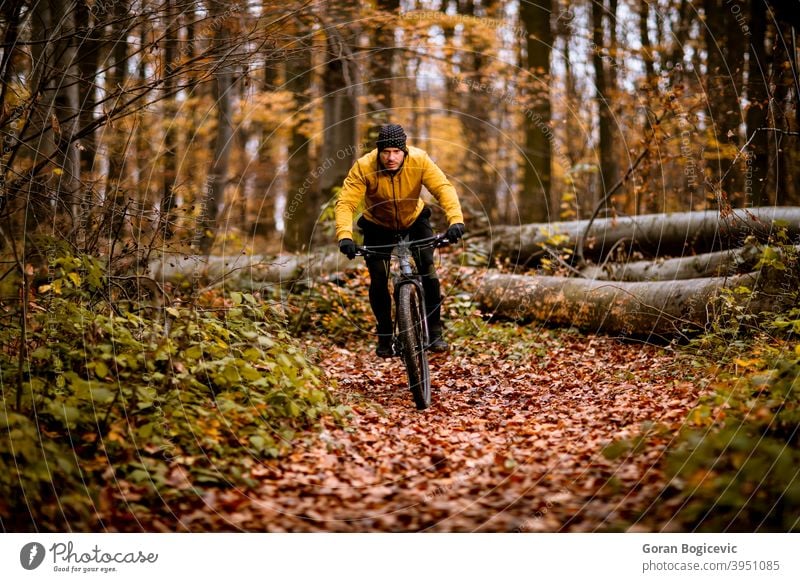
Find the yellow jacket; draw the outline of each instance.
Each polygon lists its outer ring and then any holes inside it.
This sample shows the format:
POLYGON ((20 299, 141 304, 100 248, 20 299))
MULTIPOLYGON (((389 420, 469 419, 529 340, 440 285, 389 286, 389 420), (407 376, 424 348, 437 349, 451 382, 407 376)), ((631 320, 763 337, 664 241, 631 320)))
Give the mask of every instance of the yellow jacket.
POLYGON ((335 207, 335 216, 337 240, 353 237, 353 222, 355 213, 361 202, 365 200, 364 217, 371 222, 395 230, 403 230, 411 226, 426 206, 420 197, 422 185, 426 187, 441 205, 450 225, 465 222, 455 189, 438 166, 433 162, 424 150, 409 146, 403 165, 393 176, 380 169, 377 148, 360 158, 354 164, 344 182, 335 207))

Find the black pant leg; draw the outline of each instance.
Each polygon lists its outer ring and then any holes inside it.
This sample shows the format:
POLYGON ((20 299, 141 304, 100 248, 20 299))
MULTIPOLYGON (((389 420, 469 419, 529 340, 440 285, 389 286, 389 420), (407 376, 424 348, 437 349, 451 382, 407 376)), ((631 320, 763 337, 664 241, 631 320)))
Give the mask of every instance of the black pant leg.
POLYGON ((366 262, 370 276, 369 298, 371 307, 376 319, 377 325, 377 333, 380 335, 391 335, 393 330, 392 317, 392 302, 388 286, 389 276, 389 261, 380 259, 367 259, 366 262))
MULTIPOLYGON (((376 319, 378 335, 391 335, 393 331, 392 314, 392 299, 388 288, 390 265, 389 259, 375 258, 367 258, 366 262, 370 275, 369 298, 371 308, 376 319)), ((394 235, 391 230, 385 229, 366 220, 362 217, 358 222, 358 226, 362 229, 364 236, 364 247, 379 246, 394 244, 394 235)), ((388 253, 390 248, 384 249, 388 253)))

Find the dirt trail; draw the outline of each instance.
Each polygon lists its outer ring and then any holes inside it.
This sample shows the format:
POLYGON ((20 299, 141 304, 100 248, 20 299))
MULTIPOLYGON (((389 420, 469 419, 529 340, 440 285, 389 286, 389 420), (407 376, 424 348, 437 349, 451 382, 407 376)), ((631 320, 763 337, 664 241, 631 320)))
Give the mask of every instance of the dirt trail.
POLYGON ((232 491, 213 501, 233 528, 265 531, 594 531, 617 529, 649 504, 664 485, 664 475, 655 468, 669 436, 638 455, 608 460, 601 451, 612 440, 636 435, 644 421, 664 423, 674 435, 702 389, 666 349, 603 338, 547 333, 536 351, 467 340, 457 341, 451 354, 431 359, 434 405, 424 412, 415 411, 399 360, 379 361, 366 344, 356 352, 330 345, 321 350, 321 364, 355 414, 348 429, 328 427, 320 437, 298 445, 289 457, 265 463, 254 472, 261 485, 246 495, 232 491))

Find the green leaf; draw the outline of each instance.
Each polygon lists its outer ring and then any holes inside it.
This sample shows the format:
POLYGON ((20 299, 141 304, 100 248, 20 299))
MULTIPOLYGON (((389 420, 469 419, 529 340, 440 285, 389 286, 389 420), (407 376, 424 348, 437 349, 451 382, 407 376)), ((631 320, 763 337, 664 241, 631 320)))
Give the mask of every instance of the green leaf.
POLYGON ((276 359, 279 365, 284 368, 288 368, 286 369, 292 368, 292 364, 288 357, 283 353, 281 353, 277 355, 276 359))
POLYGON ((251 435, 248 440, 257 452, 271 456, 277 456, 277 448, 273 439, 267 435, 251 435))
POLYGON ((73 406, 65 405, 62 407, 63 417, 67 426, 73 426, 77 423, 81 416, 80 410, 73 406))
POLYGON ((250 381, 254 381, 261 378, 261 373, 257 370, 251 366, 245 364, 239 367, 240 373, 243 379, 250 381))
POLYGON ((627 453, 630 449, 630 445, 627 441, 621 440, 614 440, 602 449, 602 453, 605 458, 609 460, 615 460, 627 453))
POLYGON ((257 435, 249 436, 249 440, 252 446, 259 452, 263 450, 265 446, 266 442, 264 437, 257 435))
POLYGON ((51 350, 45 346, 40 346, 31 353, 31 357, 38 359, 48 360, 51 354, 51 350))
POLYGON ((109 370, 106 364, 102 361, 96 361, 94 366, 97 377, 101 379, 106 377, 109 373, 109 370))
POLYGON ((90 390, 92 400, 97 403, 106 404, 112 402, 114 399, 115 394, 110 390, 104 387, 97 387, 90 390))
POLYGON ((271 338, 264 336, 259 335, 258 339, 258 343, 268 349, 274 347, 275 343, 271 338))
POLYGON ((84 262, 88 263, 87 268, 87 281, 92 289, 100 289, 102 285, 103 271, 102 267, 95 258, 86 257, 88 260, 84 262))
POLYGON ((131 481, 135 483, 139 483, 146 482, 150 480, 150 474, 148 471, 141 469, 136 469, 130 473, 128 477, 131 481))
POLYGON ((155 400, 157 396, 156 390, 151 387, 140 387, 136 392, 138 396, 137 408, 141 410, 149 408, 155 405, 155 400))
POLYGON ((200 359, 203 355, 203 351, 201 347, 197 345, 193 345, 185 350, 184 354, 187 359, 200 359))
POLYGON ((234 365, 230 365, 230 364, 225 366, 222 372, 223 375, 228 382, 233 383, 240 381, 241 377, 238 369, 234 365))

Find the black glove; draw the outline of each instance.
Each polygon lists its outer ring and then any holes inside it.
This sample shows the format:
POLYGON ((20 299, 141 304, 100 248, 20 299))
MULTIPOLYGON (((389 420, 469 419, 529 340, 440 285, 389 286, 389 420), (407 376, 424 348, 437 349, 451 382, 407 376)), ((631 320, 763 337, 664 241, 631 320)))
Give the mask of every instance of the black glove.
POLYGON ((456 223, 448 227, 446 234, 447 239, 452 243, 454 243, 461 239, 464 234, 465 230, 465 225, 462 223, 456 223))
POLYGON ((339 241, 339 248, 340 252, 347 256, 351 261, 356 255, 356 246, 353 240, 348 238, 346 238, 339 241))

